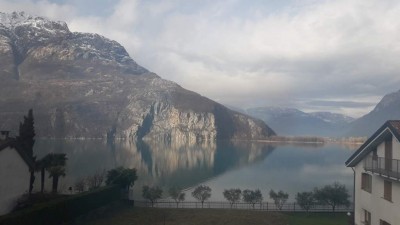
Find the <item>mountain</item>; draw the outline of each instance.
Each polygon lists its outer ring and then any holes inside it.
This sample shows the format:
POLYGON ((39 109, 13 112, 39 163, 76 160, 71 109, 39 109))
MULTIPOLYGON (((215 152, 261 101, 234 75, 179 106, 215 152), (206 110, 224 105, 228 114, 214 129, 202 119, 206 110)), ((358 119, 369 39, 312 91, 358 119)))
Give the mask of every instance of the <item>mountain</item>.
POLYGON ((261 139, 276 134, 264 122, 231 110, 222 105, 191 91, 185 89, 173 82, 165 80, 137 64, 120 44, 97 34, 71 32, 65 22, 53 21, 41 17, 31 16, 23 12, 16 12, 9 14, 0 12, 0 129, 10 129, 15 132, 22 117, 32 107, 34 111, 36 132, 39 137, 58 138, 117 138, 190 141, 221 139, 261 139))
POLYGON ((342 126, 346 126, 350 123, 355 120, 353 117, 351 117, 341 114, 337 113, 325 112, 313 112, 309 114, 324 121, 333 125, 342 126))
POLYGON ((360 118, 351 123, 348 133, 349 136, 370 136, 381 126, 388 120, 400 120, 400 90, 395 92, 385 95, 372 111, 360 118))
POLYGON ((274 130, 280 134, 285 135, 310 136, 337 136, 346 125, 354 119, 345 115, 327 112, 322 112, 306 113, 297 109, 292 108, 272 107, 259 107, 257 108, 251 108, 246 110, 247 113, 252 116, 260 119, 269 124, 274 130))

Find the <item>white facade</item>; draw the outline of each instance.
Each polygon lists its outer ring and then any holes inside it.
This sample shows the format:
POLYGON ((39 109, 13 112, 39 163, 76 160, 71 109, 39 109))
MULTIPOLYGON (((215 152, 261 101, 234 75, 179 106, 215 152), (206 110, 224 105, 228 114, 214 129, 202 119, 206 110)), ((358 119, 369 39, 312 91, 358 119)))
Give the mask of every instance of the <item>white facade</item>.
POLYGON ((16 202, 23 194, 28 193, 29 189, 30 174, 29 167, 16 150, 9 147, 0 150, 0 216, 8 213, 16 206, 16 202))
MULTIPOLYGON (((370 151, 354 168, 355 172, 355 207, 354 212, 355 220, 355 224, 359 225, 363 224, 367 224, 365 220, 365 211, 370 212, 370 224, 379 225, 384 221, 391 225, 400 225, 400 182, 396 178, 390 177, 364 169, 365 162, 368 158, 373 156, 374 152, 370 151), (371 192, 362 189, 362 174, 364 173, 371 175, 372 179, 371 192), (384 180, 391 182, 392 189, 391 192, 391 200, 384 199, 384 180)), ((400 159, 400 143, 391 132, 392 140, 392 159, 400 159)), ((376 150, 377 157, 385 157, 385 141, 383 141, 377 145, 376 150)))

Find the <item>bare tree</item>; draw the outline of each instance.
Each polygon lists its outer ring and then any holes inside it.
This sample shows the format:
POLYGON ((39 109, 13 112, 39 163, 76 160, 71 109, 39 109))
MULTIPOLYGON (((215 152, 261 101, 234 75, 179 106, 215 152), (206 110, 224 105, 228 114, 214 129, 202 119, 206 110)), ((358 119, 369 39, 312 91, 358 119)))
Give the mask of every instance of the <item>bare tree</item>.
POLYGON ((106 174, 105 170, 101 171, 97 171, 92 175, 87 177, 86 180, 87 185, 89 190, 93 190, 99 188, 103 184, 106 174))
POLYGON ((241 190, 237 188, 238 189, 230 189, 226 190, 226 188, 223 193, 224 196, 229 202, 232 209, 233 205, 239 201, 240 201, 242 192, 241 191, 241 190))
POLYGON ((296 201, 300 206, 300 207, 308 212, 314 205, 315 204, 315 200, 314 193, 312 192, 298 192, 296 196, 296 201))
POLYGON ((257 203, 261 203, 263 199, 263 197, 261 191, 259 189, 255 190, 256 191, 246 189, 246 190, 243 191, 243 201, 247 203, 252 204, 253 209, 255 208, 255 204, 257 203))
POLYGON ((173 187, 169 189, 169 195, 170 193, 172 200, 173 198, 176 203, 177 209, 180 202, 185 200, 185 193, 183 193, 181 189, 176 187, 173 187))
POLYGON ((74 188, 75 190, 76 191, 80 193, 84 191, 85 191, 86 186, 86 182, 84 178, 79 178, 81 179, 76 180, 74 184, 74 188))
POLYGON ((211 188, 207 186, 203 185, 199 185, 201 186, 197 186, 192 193, 192 196, 201 202, 203 208, 204 201, 211 197, 211 188))
POLYGON ((283 206, 286 202, 289 196, 288 194, 280 190, 280 191, 276 193, 274 190, 271 190, 269 193, 270 198, 274 200, 274 203, 279 210, 281 210, 283 206))
POLYGON ((143 186, 142 193, 143 198, 150 200, 152 207, 157 200, 161 198, 162 194, 162 192, 161 188, 157 187, 155 187, 143 186))

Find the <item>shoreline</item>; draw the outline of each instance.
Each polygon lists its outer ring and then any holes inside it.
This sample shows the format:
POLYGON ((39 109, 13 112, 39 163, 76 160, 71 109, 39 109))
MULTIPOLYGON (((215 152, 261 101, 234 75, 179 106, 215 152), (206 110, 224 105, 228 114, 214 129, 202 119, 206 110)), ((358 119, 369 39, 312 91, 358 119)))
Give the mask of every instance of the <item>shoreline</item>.
MULTIPOLYGON (((328 143, 347 144, 361 145, 368 139, 363 137, 356 137, 362 140, 354 141, 348 141, 346 137, 341 140, 340 138, 335 140, 329 137, 313 137, 291 136, 277 136, 278 140, 270 139, 241 139, 219 140, 214 140, 215 142, 222 141, 230 141, 251 142, 274 143, 300 144, 302 143, 307 144, 324 144, 328 143), (316 139, 316 141, 308 140, 306 139, 316 139), (281 140, 278 139, 281 138, 281 140)), ((107 138, 89 138, 85 137, 73 138, 54 138, 40 137, 35 140, 77 140, 81 141, 88 140, 101 140, 108 141, 107 138)), ((135 142, 142 141, 146 142, 146 140, 133 140, 125 138, 117 138, 113 141, 126 141, 126 140, 135 142)))

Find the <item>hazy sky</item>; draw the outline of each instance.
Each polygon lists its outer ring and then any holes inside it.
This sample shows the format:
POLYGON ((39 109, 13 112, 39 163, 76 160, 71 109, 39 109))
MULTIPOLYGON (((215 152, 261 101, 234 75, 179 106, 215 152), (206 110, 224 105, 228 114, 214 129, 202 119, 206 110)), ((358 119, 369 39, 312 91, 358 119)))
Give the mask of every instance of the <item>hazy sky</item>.
POLYGON ((400 89, 400 1, 396 0, 302 0, 223 0, 119 0, 42 0, 0 0, 0 10, 6 12, 23 10, 33 14, 66 21, 72 31, 95 32, 117 41, 124 45, 135 61, 166 79, 173 80, 185 88, 192 90, 219 102, 243 108, 258 106, 273 106, 294 107, 307 111, 328 111, 339 112, 354 116, 360 116, 368 112, 380 100, 383 95, 400 89))

